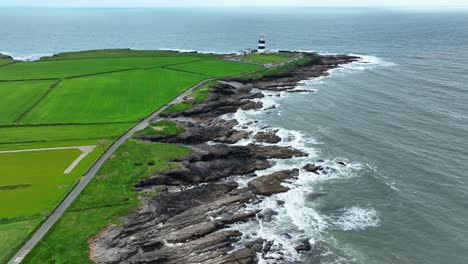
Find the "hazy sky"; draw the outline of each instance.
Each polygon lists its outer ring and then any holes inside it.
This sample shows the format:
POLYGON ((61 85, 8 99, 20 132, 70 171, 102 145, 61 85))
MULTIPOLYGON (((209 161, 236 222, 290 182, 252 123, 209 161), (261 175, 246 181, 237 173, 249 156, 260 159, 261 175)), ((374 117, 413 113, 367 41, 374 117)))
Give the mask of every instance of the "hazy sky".
POLYGON ((106 7, 132 7, 155 6, 383 6, 433 7, 441 6, 456 7, 468 7, 468 0, 41 0, 0 0, 0 6, 86 6, 95 7, 99 6, 106 7))

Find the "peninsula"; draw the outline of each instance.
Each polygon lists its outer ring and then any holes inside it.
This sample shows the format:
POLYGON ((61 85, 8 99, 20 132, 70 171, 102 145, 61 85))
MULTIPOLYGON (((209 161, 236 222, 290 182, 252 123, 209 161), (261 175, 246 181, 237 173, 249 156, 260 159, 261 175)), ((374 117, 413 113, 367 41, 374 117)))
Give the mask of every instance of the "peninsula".
MULTIPOLYGON (((10 101, 17 100, 19 104, 1 104, 6 115, 0 128, 0 149, 8 152, 0 155, 0 162, 27 161, 31 166, 20 170, 16 181, 0 178, 0 199, 14 201, 0 212, 0 235, 11 242, 0 246, 3 257, 18 252, 12 263, 47 263, 57 261, 77 263, 256 263, 260 257, 281 260, 281 247, 273 241, 254 239, 255 235, 242 233, 230 227, 235 223, 253 221, 274 221, 275 211, 250 210, 248 205, 258 203, 264 197, 289 190, 281 182, 293 181, 300 168, 315 172, 324 169, 317 165, 290 169, 260 176, 255 172, 272 167, 274 160, 308 155, 300 150, 274 144, 284 140, 269 128, 254 134, 231 116, 238 111, 269 111, 258 99, 266 95, 261 91, 296 93, 312 92, 296 88, 299 81, 329 74, 329 70, 360 59, 354 56, 324 56, 313 53, 285 52, 270 54, 252 54, 233 59, 233 55, 186 53, 170 51, 137 51, 124 49, 63 53, 32 62, 18 62, 7 56, 0 56, 0 92, 10 101), (51 169, 38 180, 27 176, 45 161, 51 169), (246 186, 239 186, 231 177, 247 174, 251 179, 246 186), (24 242, 36 236, 31 250, 17 251, 24 242), (49 227, 45 225, 64 204, 63 210, 49 227), (248 139, 254 143, 245 145, 238 142, 248 139), (40 237, 36 229, 46 231, 40 237)), ((296 244, 298 252, 310 250, 310 245, 304 238, 290 238, 296 244)), ((2 174, 11 173, 21 167, 15 163, 2 169, 2 174)))

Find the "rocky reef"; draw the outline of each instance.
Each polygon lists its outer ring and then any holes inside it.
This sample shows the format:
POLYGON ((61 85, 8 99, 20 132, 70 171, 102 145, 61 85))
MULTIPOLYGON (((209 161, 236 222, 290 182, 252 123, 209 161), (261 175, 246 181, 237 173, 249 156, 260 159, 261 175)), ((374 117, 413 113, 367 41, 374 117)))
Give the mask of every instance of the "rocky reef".
MULTIPOLYGON (((231 224, 260 219, 267 221, 274 221, 275 212, 271 210, 250 210, 248 204, 257 203, 265 197, 289 190, 282 183, 294 180, 298 175, 298 168, 292 168, 257 177, 256 171, 273 167, 274 160, 308 156, 305 152, 290 147, 273 145, 282 140, 274 130, 265 130, 254 135, 256 144, 234 145, 239 141, 251 136, 247 131, 236 130, 237 120, 225 118, 227 114, 236 113, 239 109, 246 110, 262 109, 262 104, 255 100, 264 96, 259 90, 292 91, 300 80, 326 75, 327 71, 340 65, 358 60, 352 56, 322 56, 311 53, 304 55, 310 58, 309 62, 288 69, 280 73, 256 79, 238 80, 238 82, 220 83, 213 87, 209 96, 205 101, 188 110, 176 113, 168 114, 164 118, 175 122, 186 130, 174 135, 139 135, 138 140, 181 144, 191 147, 193 151, 185 157, 175 160, 181 164, 180 168, 162 173, 156 174, 137 183, 134 187, 141 192, 162 184, 168 187, 153 197, 143 200, 138 210, 123 218, 121 225, 109 225, 90 241, 90 258, 97 263, 202 263, 210 264, 225 263, 257 263, 259 257, 268 258, 274 241, 252 240, 239 241, 242 234, 238 231, 229 228, 231 224), (253 178, 244 188, 229 179, 239 175, 249 175, 253 178)), ((313 249, 307 241, 299 241, 296 248, 297 252, 306 252, 313 249)), ((274 263, 288 263, 280 257, 275 257, 274 263)), ((315 172, 320 168, 310 164, 307 169, 315 172)))

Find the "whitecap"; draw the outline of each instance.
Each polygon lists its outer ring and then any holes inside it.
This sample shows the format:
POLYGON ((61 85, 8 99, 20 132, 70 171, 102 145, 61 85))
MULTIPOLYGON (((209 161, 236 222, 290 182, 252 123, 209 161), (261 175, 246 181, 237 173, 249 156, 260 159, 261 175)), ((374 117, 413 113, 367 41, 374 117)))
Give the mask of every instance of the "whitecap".
POLYGON ((329 217, 331 226, 335 228, 340 229, 345 231, 356 230, 363 230, 370 227, 379 227, 381 222, 378 211, 373 208, 352 207, 348 208, 344 208, 340 210, 334 214, 329 217))

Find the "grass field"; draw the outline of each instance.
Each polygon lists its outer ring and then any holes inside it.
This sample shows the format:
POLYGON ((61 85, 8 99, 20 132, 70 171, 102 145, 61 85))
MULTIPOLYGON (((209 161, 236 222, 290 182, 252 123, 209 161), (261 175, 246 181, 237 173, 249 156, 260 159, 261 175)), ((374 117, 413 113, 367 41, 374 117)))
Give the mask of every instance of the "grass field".
POLYGON ((41 58, 41 61, 49 60, 70 59, 97 58, 122 57, 168 57, 185 56, 207 58, 215 58, 221 56, 216 54, 209 54, 187 53, 182 53, 173 51, 157 50, 143 50, 121 49, 107 49, 103 50, 94 50, 71 52, 66 52, 47 57, 41 58))
POLYGON ((118 217, 125 215, 138 205, 137 193, 132 186, 140 179, 148 176, 174 167, 179 165, 167 161, 187 154, 191 149, 174 145, 158 143, 145 143, 129 140, 117 150, 114 158, 107 161, 96 176, 67 212, 52 229, 30 253, 22 263, 92 263, 88 258, 89 247, 88 240, 95 235, 110 222, 118 223, 118 217))
POLYGON ((65 80, 50 93, 43 101, 21 120, 21 123, 31 124, 109 122, 136 121, 160 107, 189 87, 206 78, 201 75, 162 69, 154 69, 152 70, 138 70, 127 72, 123 72, 65 80))
POLYGON ((115 138, 122 134, 131 127, 134 123, 118 123, 114 124, 110 123, 108 124, 73 125, 61 125, 39 126, 18 126, 0 127, 0 144, 28 142, 51 141, 79 139, 98 139, 115 138))
POLYGON ((54 81, 34 81, 30 82, 23 81, 19 82, 0 82, 0 125, 4 125, 12 123, 14 121, 37 100, 45 93, 53 82, 54 81), (10 102, 14 102, 13 104, 10 102))
POLYGON ((22 62, 0 67, 0 80, 15 80, 32 79, 61 78, 75 76, 79 76, 127 69, 142 68, 152 68, 167 65, 177 64, 200 60, 198 57, 141 57, 119 58, 107 58, 63 60, 28 62, 22 62))
POLYGON ((29 235, 42 220, 42 218, 36 218, 34 219, 21 221, 9 223, 0 223, 0 263, 7 262, 10 254, 15 250, 17 245, 21 244, 29 235))
POLYGON ((0 186, 0 204, 2 204, 0 211, 0 219, 5 218, 16 218, 46 213, 56 204, 62 195, 66 193, 80 174, 78 173, 72 173, 65 175, 64 170, 82 153, 77 149, 68 149, 64 150, 42 151, 11 153, 0 153, 0 186))
POLYGON ((5 59, 0 59, 0 66, 8 64, 13 62, 13 60, 5 59))
POLYGON ((208 76, 215 77, 233 76, 241 74, 255 70, 261 68, 261 66, 249 64, 233 62, 229 61, 217 60, 204 60, 202 61, 170 66, 167 66, 167 68, 175 69, 179 70, 184 71, 203 74, 208 76))
POLYGON ((288 59, 294 56, 296 54, 284 53, 274 53, 270 54, 252 54, 245 57, 241 57, 242 60, 247 61, 265 64, 270 63, 276 63, 287 60, 288 59))

